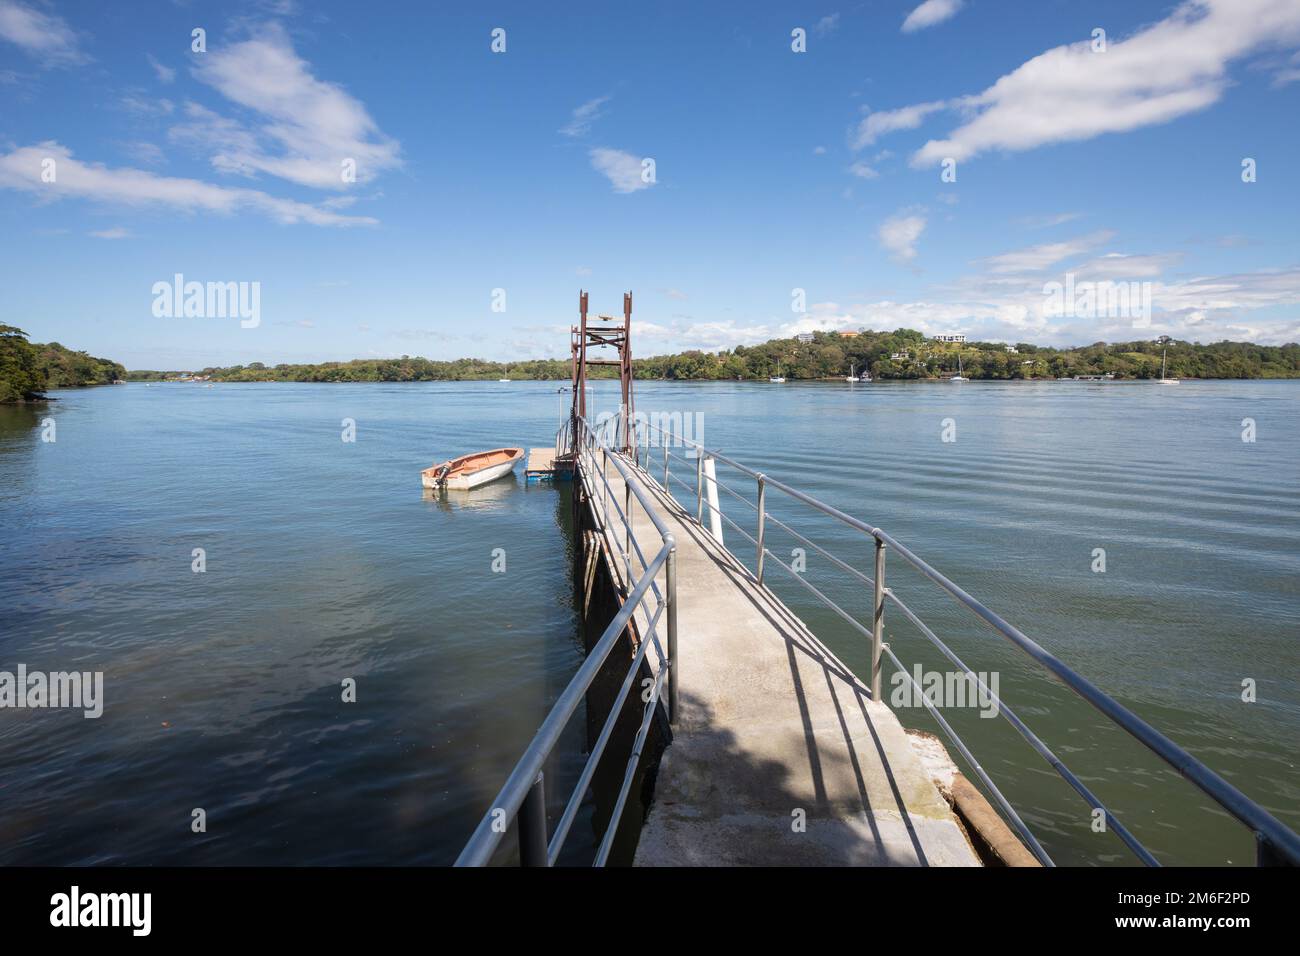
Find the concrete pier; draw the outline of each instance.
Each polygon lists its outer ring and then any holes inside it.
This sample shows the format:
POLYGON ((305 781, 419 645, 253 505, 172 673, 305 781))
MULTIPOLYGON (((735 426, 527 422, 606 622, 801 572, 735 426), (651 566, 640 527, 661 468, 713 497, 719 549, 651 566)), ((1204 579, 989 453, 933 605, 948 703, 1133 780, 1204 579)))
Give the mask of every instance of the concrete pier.
MULTIPOLYGON (((680 712, 657 772, 650 809, 635 855, 635 865, 908 865, 977 866, 981 863, 949 806, 938 791, 897 719, 774 594, 764 587, 681 508, 650 482, 642 483, 677 542, 678 670, 680 712)), ((634 503, 633 533, 645 555, 653 555, 662 543, 657 529, 634 503)), ((606 554, 621 554, 623 530, 602 531, 606 554)), ((625 501, 621 476, 610 466, 607 478, 620 507, 625 501)), ((615 577, 626 586, 621 558, 609 561, 615 577)))

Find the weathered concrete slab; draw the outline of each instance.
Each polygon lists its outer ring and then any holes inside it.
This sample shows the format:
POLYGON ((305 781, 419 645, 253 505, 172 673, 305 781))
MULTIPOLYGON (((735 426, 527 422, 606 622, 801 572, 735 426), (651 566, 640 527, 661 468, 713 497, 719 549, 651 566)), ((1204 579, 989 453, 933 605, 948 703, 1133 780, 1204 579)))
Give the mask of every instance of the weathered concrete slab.
MULTIPOLYGON (((648 485, 658 512, 677 540, 680 715, 659 769, 652 806, 635 856, 636 865, 980 865, 948 804, 938 792, 900 724, 777 597, 755 583, 751 575, 668 497, 648 485)), ((634 534, 647 557, 659 550, 660 538, 649 519, 634 505, 634 534)), ((612 467, 608 477, 621 506, 624 500, 622 481, 612 467)))

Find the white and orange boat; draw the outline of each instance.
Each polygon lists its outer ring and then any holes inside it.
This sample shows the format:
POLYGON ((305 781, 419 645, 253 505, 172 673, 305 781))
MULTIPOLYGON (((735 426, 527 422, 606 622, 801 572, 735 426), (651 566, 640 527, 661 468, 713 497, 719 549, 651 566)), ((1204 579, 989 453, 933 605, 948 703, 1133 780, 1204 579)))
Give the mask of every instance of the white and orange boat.
POLYGON ((524 455, 524 449, 515 447, 508 447, 466 455, 433 465, 421 472, 423 488, 438 489, 445 488, 462 490, 475 488, 511 473, 524 455))

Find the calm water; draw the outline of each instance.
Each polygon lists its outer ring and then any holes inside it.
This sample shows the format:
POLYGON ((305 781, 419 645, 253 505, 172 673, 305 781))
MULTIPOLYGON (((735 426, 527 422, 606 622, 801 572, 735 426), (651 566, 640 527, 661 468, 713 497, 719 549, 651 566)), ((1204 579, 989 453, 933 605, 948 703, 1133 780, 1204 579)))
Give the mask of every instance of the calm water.
MULTIPOLYGON (((62 393, 47 409, 0 409, 0 669, 104 670, 106 710, 98 721, 67 711, 0 711, 0 863, 449 863, 582 656, 573 599, 567 491, 515 480, 439 500, 422 494, 416 473, 435 459, 483 447, 549 444, 561 409, 555 383, 131 386, 62 393), (56 418, 57 442, 41 442, 41 417, 56 418), (193 808, 207 810, 207 833, 190 832, 193 808), (356 443, 340 441, 342 418, 356 419, 356 443), (358 702, 342 703, 340 683, 355 678, 358 702), (206 549, 207 572, 191 571, 193 548, 206 549), (491 571, 496 548, 505 549, 506 573, 491 571)), ((637 384, 638 410, 701 414, 705 442, 888 530, 1074 667, 1185 746, 1292 826, 1300 827, 1299 555, 1300 383, 1184 383, 1172 389, 1143 384, 637 384), (1257 681, 1258 702, 1240 701, 1245 678, 1257 681), (1242 418, 1255 419, 1258 441, 1242 442, 1242 418), (1092 572, 1094 548, 1106 549, 1106 573, 1092 572), (956 442, 940 441, 947 418, 954 419, 956 442)), ((1252 863, 1251 840, 1195 791, 1031 667, 1025 658, 894 559, 888 581, 975 670, 999 672, 1002 696, 1166 863, 1252 863)), ((949 717, 1060 863, 1115 864, 1133 859, 1113 835, 1092 833, 1089 811, 1007 724, 966 709, 949 717)), ((853 668, 865 673, 865 642, 776 571, 770 581, 853 668)), ((776 494, 768 508, 860 568, 871 563, 866 543, 776 494)), ((823 559, 808 555, 808 578, 867 619, 867 598, 823 559)), ((900 658, 939 670, 941 658, 895 613, 886 632, 900 658)), ((582 747, 579 717, 556 772, 571 777, 582 747)), ((577 861, 592 837, 585 820, 572 840, 577 861)), ((724 495, 724 509, 744 524, 753 512, 724 495)), ((901 710, 907 725, 929 728, 923 712, 901 710)), ((719 476, 752 498, 750 486, 722 468, 719 476)), ((796 544, 773 534, 768 543, 778 555, 796 544)), ((614 401, 613 383, 597 384, 602 401, 614 401)))

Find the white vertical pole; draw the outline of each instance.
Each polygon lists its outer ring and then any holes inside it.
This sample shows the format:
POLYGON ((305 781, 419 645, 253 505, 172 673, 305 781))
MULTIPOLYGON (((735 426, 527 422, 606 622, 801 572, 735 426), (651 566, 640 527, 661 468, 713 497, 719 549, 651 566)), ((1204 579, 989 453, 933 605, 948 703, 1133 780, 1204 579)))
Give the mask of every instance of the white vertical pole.
POLYGON ((707 490, 707 500, 710 516, 710 530, 712 535, 719 544, 723 544, 723 530, 716 479, 715 459, 707 456, 704 460, 704 477, 707 490))

